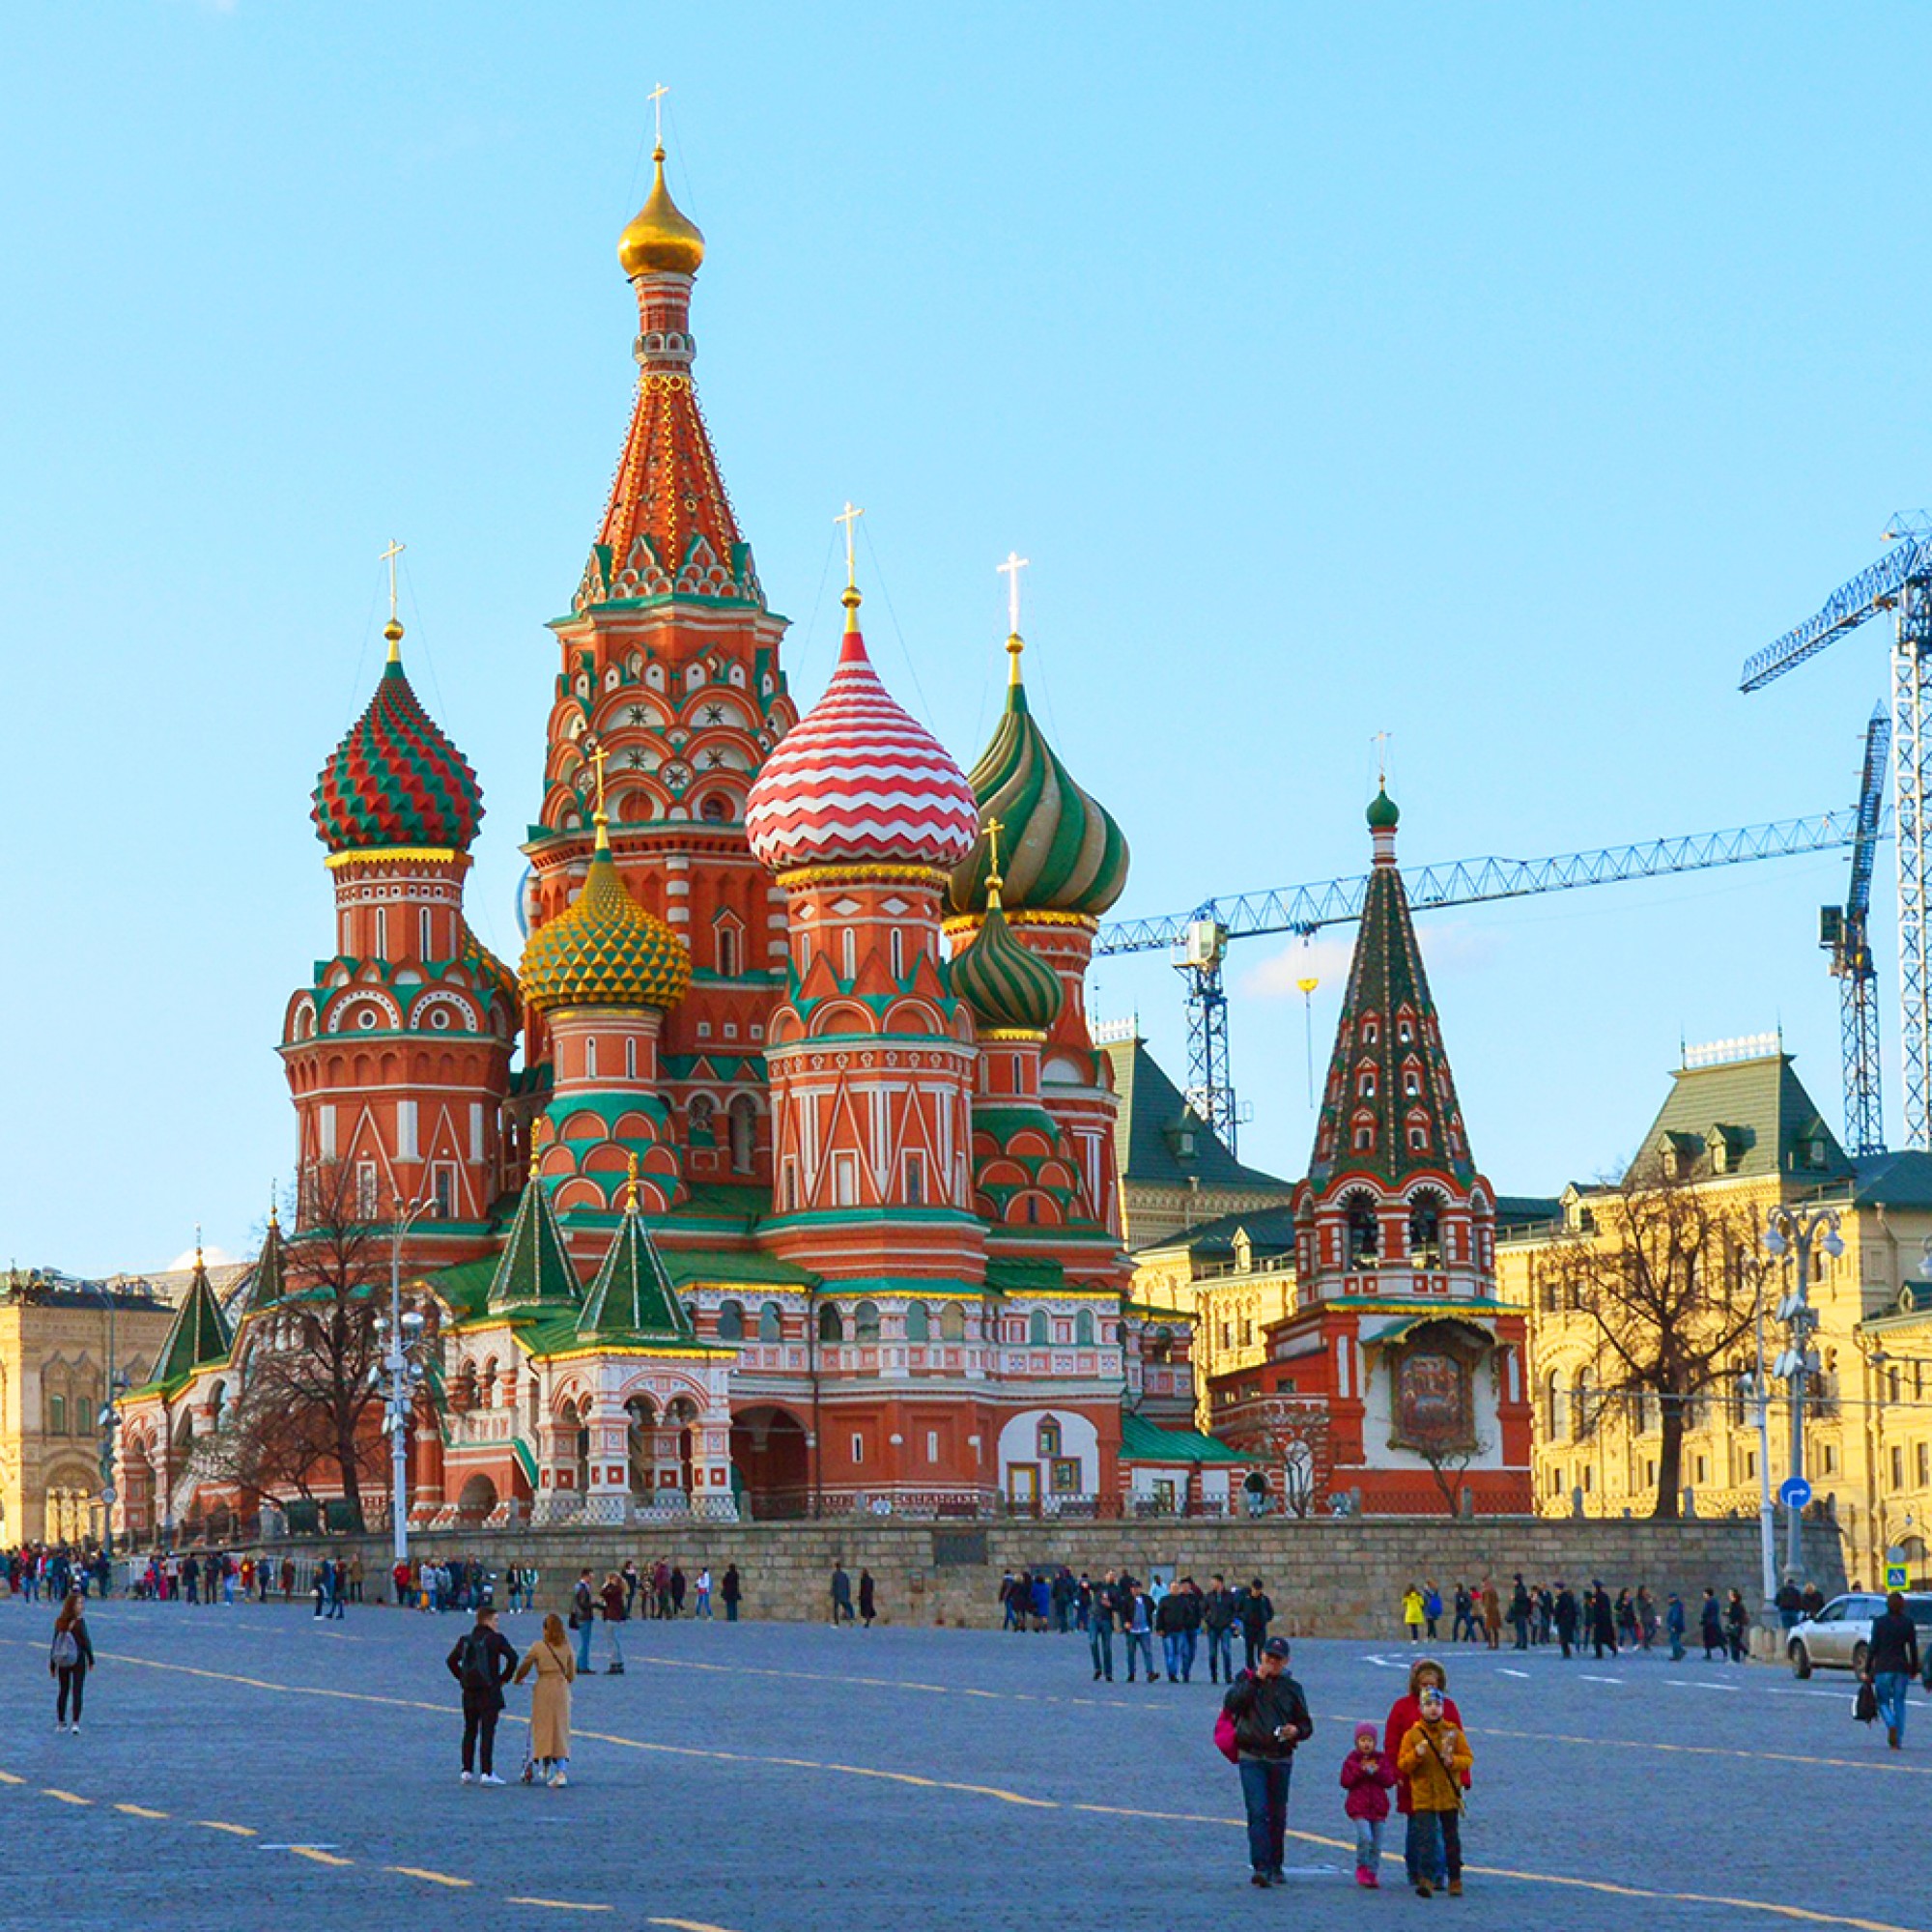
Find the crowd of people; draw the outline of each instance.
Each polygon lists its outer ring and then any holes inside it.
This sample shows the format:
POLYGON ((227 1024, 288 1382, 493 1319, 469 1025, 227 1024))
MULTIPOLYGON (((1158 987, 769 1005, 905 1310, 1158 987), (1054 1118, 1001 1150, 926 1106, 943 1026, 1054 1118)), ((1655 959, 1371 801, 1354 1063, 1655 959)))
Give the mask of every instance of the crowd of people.
MULTIPOLYGON (((1409 1586, 1401 1600, 1400 1622, 1409 1642, 1437 1641, 1453 1608, 1447 1641, 1480 1643, 1498 1650, 1507 1627, 1517 1651, 1554 1645, 1566 1661, 1588 1647, 1597 1660, 1630 1651, 1652 1651, 1662 1636, 1674 1661, 1686 1657, 1691 1617, 1679 1594, 1669 1592, 1662 1605, 1647 1586, 1620 1589, 1613 1598, 1601 1578, 1576 1589, 1562 1581, 1531 1583, 1516 1572, 1505 1596, 1492 1580, 1457 1583, 1447 1601, 1433 1578, 1409 1586)), ((1742 1662, 1747 1655, 1750 1613, 1741 1592, 1733 1587, 1721 1602, 1715 1588, 1706 1588, 1696 1613, 1696 1632, 1707 1661, 1716 1656, 1742 1662)), ((1821 1610, 1825 1600, 1813 1584, 1807 1594, 1821 1610)))
POLYGON ((71 1546, 30 1542, 4 1553, 0 1560, 0 1581, 4 1581, 8 1593, 29 1601, 63 1600, 73 1590, 84 1597, 90 1594, 107 1595, 111 1584, 111 1563, 98 1545, 71 1546))
POLYGON ((1234 1682, 1234 1644, 1240 1643, 1246 1669, 1256 1668, 1276 1611, 1259 1577, 1231 1584, 1221 1574, 1210 1576, 1205 1588, 1192 1575, 1168 1579, 1155 1569, 1144 1582, 1125 1570, 1110 1570, 1099 1578, 1063 1567, 1005 1573, 998 1588, 1002 1631, 1086 1634, 1094 1681, 1115 1681, 1115 1636, 1121 1637, 1127 1682, 1162 1682, 1188 1684, 1205 1646, 1209 1682, 1234 1682))

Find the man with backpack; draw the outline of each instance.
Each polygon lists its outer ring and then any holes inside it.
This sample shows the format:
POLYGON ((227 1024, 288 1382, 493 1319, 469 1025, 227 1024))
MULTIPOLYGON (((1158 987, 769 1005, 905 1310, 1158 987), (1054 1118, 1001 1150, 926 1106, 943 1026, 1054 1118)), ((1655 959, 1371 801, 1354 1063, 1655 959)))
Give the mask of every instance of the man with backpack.
POLYGON ((1291 1644, 1283 1637, 1269 1637, 1262 1646, 1256 1669, 1242 1672, 1225 1695, 1216 1744, 1237 1763, 1246 1812, 1253 1886, 1263 1889, 1285 1884, 1285 1830, 1293 1756, 1297 1745, 1312 1735, 1312 1720, 1301 1686, 1286 1672, 1291 1644))
POLYGON ((473 1628, 459 1638, 446 1659, 447 1667, 462 1689, 464 1721, 461 1782, 500 1786, 504 1781, 494 1774, 494 1744, 497 1725, 505 1702, 502 1688, 516 1670, 519 1655, 497 1630, 496 1608, 488 1605, 477 1611, 473 1628), (480 1749, 480 1771, 475 1775, 480 1749))

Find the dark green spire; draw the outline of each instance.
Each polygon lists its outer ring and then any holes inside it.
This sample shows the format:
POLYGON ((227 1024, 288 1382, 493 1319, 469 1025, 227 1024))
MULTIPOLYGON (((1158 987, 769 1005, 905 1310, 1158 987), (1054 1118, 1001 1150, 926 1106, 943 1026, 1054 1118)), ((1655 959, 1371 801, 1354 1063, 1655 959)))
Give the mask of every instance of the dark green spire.
POLYGON ((574 1308, 581 1298, 581 1288, 542 1183, 533 1175, 526 1186, 489 1289, 487 1304, 492 1311, 556 1311, 574 1308))
POLYGON ((179 1307, 156 1365, 153 1381, 163 1384, 185 1379, 198 1368, 226 1361, 232 1349, 232 1332, 213 1290, 199 1248, 187 1296, 179 1307))
POLYGON ((688 1344, 695 1339, 692 1325, 674 1292, 653 1239, 637 1211, 635 1183, 620 1227, 590 1287, 578 1324, 580 1341, 688 1344))
POLYGON ((257 1313, 282 1300, 287 1293, 286 1278, 286 1251, 280 1233, 277 1214, 271 1206, 267 1233, 240 1312, 243 1317, 257 1313))

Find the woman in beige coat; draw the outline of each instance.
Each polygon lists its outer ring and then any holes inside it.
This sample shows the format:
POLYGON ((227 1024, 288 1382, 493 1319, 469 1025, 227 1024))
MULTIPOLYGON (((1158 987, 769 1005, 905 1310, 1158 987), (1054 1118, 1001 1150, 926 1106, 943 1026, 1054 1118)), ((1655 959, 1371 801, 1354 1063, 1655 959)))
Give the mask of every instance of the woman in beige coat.
POLYGON ((560 1615, 547 1614, 541 1638, 525 1654, 513 1680, 520 1684, 534 1671, 536 1679, 532 1693, 530 1753, 536 1776, 554 1787, 565 1787, 570 1747, 571 1686, 577 1670, 560 1615))

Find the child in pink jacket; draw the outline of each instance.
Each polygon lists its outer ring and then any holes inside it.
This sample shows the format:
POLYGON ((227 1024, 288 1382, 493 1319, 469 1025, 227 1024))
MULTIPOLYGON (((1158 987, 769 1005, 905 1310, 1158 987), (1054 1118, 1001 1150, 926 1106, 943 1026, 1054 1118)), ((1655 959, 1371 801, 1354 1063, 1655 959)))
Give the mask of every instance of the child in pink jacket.
POLYGON ((1340 1783, 1348 1791, 1345 1813, 1355 1824, 1357 1859, 1356 1883, 1365 1888, 1378 1889, 1382 1826, 1390 1811, 1389 1790, 1396 1784, 1397 1769, 1382 1753, 1377 1725, 1366 1721, 1356 1726, 1354 1747, 1341 1767, 1340 1783))

